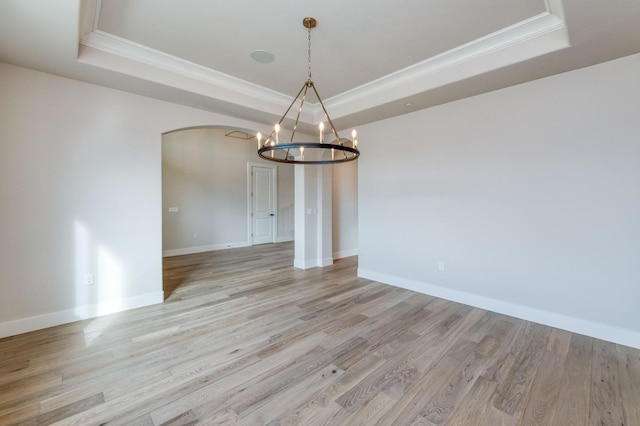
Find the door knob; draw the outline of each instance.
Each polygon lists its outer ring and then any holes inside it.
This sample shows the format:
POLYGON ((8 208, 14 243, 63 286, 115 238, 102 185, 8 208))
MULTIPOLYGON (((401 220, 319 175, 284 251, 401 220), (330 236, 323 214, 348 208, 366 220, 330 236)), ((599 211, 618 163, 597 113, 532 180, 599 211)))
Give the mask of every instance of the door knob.
POLYGON ((275 214, 273 213, 271 213, 270 216, 275 216, 275 214))

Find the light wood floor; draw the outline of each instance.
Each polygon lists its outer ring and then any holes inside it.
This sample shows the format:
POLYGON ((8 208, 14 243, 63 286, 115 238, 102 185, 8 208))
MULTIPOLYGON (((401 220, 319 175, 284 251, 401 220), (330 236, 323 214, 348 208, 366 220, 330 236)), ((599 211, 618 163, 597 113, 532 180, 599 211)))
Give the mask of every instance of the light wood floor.
POLYGON ((356 258, 340 260, 330 267, 303 271, 292 268, 293 246, 289 243, 169 258, 165 260, 165 288, 169 296, 163 304, 43 330, 0 340, 0 425, 74 424, 175 425, 205 424, 290 425, 412 425, 640 425, 640 351, 369 281, 356 277, 356 258))

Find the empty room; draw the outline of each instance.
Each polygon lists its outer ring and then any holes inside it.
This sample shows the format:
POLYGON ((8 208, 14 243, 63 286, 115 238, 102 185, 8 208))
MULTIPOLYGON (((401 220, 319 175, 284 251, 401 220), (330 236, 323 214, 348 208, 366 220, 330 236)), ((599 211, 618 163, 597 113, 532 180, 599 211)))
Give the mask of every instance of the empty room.
POLYGON ((640 425, 640 2, 633 0, 596 1, 588 0, 411 0, 380 4, 362 1, 48 0, 0 0, 0 425, 640 425))

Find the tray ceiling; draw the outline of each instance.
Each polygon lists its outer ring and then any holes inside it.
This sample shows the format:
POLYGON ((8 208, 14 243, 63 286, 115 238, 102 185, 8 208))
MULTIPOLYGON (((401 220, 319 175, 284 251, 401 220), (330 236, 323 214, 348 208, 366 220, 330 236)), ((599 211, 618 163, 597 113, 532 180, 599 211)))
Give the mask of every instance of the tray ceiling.
MULTIPOLYGON (((640 1, 618 0, 612 3, 593 0, 403 0, 373 5, 365 0, 309 2, 297 0, 262 1, 242 0, 231 2, 204 0, 57 0, 35 3, 22 0, 0 1, 0 61, 267 124, 280 115, 306 79, 307 34, 300 21, 307 15, 319 19, 312 35, 312 76, 337 126, 343 128, 385 118, 640 52, 640 1), (250 53, 258 48, 272 53, 276 60, 266 64, 251 60, 250 53)), ((309 126, 320 118, 317 106, 301 118, 309 126)))

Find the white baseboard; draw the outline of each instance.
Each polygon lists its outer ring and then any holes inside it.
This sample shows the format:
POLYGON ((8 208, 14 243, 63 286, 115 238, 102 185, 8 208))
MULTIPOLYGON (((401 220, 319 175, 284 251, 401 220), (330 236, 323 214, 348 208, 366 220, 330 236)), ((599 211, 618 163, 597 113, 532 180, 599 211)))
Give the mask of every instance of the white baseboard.
POLYGON ((385 274, 370 270, 358 268, 358 276, 363 278, 433 296, 487 310, 561 329, 631 347, 640 349, 640 332, 583 319, 537 309, 500 300, 485 297, 473 294, 385 274))
POLYGON ((210 251, 222 250, 231 248, 248 247, 249 243, 246 241, 239 242, 234 242, 217 244, 211 245, 199 246, 176 249, 164 250, 163 253, 163 257, 166 257, 182 255, 200 253, 210 251))
POLYGON ((334 262, 334 261, 333 257, 328 257, 330 258, 318 259, 318 266, 321 267, 329 266, 333 264, 334 262))
POLYGON ((302 260, 294 259, 294 264, 292 265, 296 268, 301 269, 308 269, 316 266, 315 262, 311 262, 302 260))
POLYGON ((66 310, 35 316, 0 323, 0 338, 6 337, 77 321, 151 305, 164 302, 164 293, 161 291, 103 303, 92 305, 88 305, 66 310))
POLYGON ((345 250, 338 251, 333 253, 333 258, 336 259, 340 259, 344 258, 358 255, 358 250, 356 247, 355 249, 345 250))
POLYGON ((333 264, 333 258, 327 258, 323 259, 304 260, 294 259, 294 267, 301 269, 308 269, 316 267, 323 267, 328 266, 333 264))

